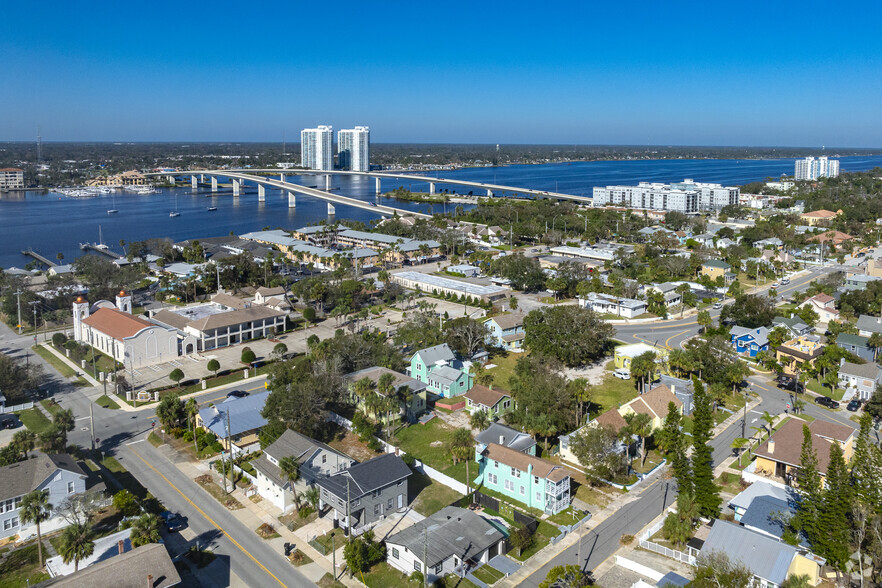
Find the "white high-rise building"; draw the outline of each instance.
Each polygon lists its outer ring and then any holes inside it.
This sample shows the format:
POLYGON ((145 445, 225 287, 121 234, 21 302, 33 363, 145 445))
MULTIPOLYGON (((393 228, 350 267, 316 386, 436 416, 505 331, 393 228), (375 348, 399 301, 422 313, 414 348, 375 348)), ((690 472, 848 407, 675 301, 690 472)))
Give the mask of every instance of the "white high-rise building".
POLYGON ((332 126, 324 125, 320 125, 314 129, 303 129, 301 132, 301 164, 303 168, 318 170, 333 170, 333 130, 332 126))
POLYGON ((617 186, 597 187, 593 188, 593 206, 613 205, 640 209, 674 211, 692 213, 702 210, 718 210, 727 205, 739 204, 740 189, 736 187, 727 187, 717 184, 695 182, 689 178, 682 182, 669 184, 641 182, 638 186, 617 186))
POLYGON ((825 156, 817 158, 809 157, 795 161, 795 173, 794 175, 796 180, 815 180, 824 177, 834 178, 839 176, 839 160, 829 159, 825 156))
POLYGON ((338 165, 340 169, 365 172, 369 171, 370 130, 368 126, 357 126, 353 129, 345 129, 339 130, 337 135, 338 149, 338 165))

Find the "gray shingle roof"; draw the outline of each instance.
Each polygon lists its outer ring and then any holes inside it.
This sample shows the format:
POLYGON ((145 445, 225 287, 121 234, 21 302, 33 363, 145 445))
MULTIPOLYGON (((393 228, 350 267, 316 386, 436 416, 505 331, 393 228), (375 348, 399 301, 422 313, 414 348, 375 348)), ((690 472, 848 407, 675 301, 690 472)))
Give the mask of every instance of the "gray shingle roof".
POLYGON ((702 554, 716 551, 725 553, 732 562, 739 561, 749 569, 754 575, 780 585, 786 578, 789 567, 793 559, 797 554, 797 549, 775 539, 723 520, 716 520, 701 550, 702 554))
POLYGON ((0 501, 21 496, 35 490, 38 486, 59 469, 66 470, 85 477, 85 474, 69 454, 56 454, 50 455, 38 454, 30 459, 0 468, 0 501))
MULTIPOLYGON (((288 428, 278 439, 264 450, 264 455, 252 460, 252 465, 259 471, 268 477, 278 486, 285 487, 288 483, 288 479, 284 478, 278 465, 270 462, 267 456, 271 456, 277 460, 287 457, 296 457, 299 463, 303 464, 317 452, 323 450, 338 456, 349 465, 355 461, 323 443, 312 439, 288 428)), ((306 468, 301 468, 300 472, 302 477, 309 482, 314 482, 315 475, 306 468)))
POLYGON ((435 364, 439 361, 451 362, 455 360, 455 355, 448 345, 446 343, 419 350, 414 354, 420 356, 421 360, 428 366, 431 366, 435 364))
POLYGON ((768 344, 768 338, 769 330, 765 327, 761 327, 754 329, 737 326, 733 326, 730 331, 731 335, 737 338, 747 335, 751 336, 758 345, 761 346, 768 344))
POLYGON ((317 480, 318 484, 337 496, 345 498, 347 494, 347 479, 350 479, 349 488, 350 499, 354 500, 371 492, 410 476, 412 472, 400 457, 391 453, 382 455, 354 465, 348 469, 327 477, 322 477, 317 480))
POLYGON ((537 444, 531 436, 501 424, 497 423, 492 423, 487 429, 479 433, 476 437, 476 441, 483 444, 498 443, 520 452, 525 452, 537 444), (504 442, 500 443, 500 437, 504 438, 504 442))
POLYGON ((387 543, 405 546, 411 552, 420 558, 427 548, 426 564, 431 568, 455 555, 463 561, 476 556, 506 537, 496 526, 472 511, 452 506, 447 506, 429 517, 387 538, 387 543), (431 538, 428 542, 424 541, 427 536, 431 538))
POLYGON ((877 379, 879 377, 880 369, 876 364, 872 363, 858 364, 850 362, 844 362, 839 368, 839 375, 843 374, 873 380, 877 379))
POLYGON ((242 398, 231 399, 211 407, 204 408, 199 411, 199 415, 204 427, 208 428, 217 435, 223 437, 227 437, 227 412, 229 412, 229 435, 236 435, 259 428, 267 424, 267 420, 261 414, 270 391, 265 391, 242 398))
POLYGON ((857 328, 861 331, 867 331, 873 333, 882 333, 882 317, 877 317, 866 315, 861 315, 857 321, 857 328))
POLYGON ((180 584, 181 579, 166 549, 164 544, 151 543, 94 564, 73 574, 52 579, 38 585, 55 587, 110 586, 117 588, 166 588, 180 584), (147 583, 148 575, 152 575, 152 583, 147 583))
POLYGON ((841 347, 847 345, 862 348, 869 348, 868 338, 863 336, 844 333, 837 335, 836 344, 841 347))

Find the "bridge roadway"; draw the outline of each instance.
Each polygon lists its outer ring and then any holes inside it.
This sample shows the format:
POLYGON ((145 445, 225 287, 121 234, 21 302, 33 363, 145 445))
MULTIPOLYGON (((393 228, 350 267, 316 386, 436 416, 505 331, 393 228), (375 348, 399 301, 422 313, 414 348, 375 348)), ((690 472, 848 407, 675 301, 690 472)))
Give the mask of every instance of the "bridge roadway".
MULTIPOLYGON (((593 201, 592 197, 495 184, 418 175, 405 172, 398 173, 385 171, 381 172, 367 172, 336 170, 323 171, 319 170, 284 169, 271 168, 263 169, 230 170, 231 172, 246 173, 266 173, 290 175, 341 175, 370 177, 378 180, 377 193, 379 193, 379 179, 404 179, 428 183, 432 192, 435 184, 456 185, 487 190, 490 197, 493 192, 505 192, 530 195, 540 197, 568 200, 590 205, 593 201)), ((226 175, 225 171, 211 170, 191 170, 186 172, 145 174, 146 175, 191 175, 195 174, 218 175, 226 175)))
MULTIPOLYGON (((237 171, 223 170, 200 170, 198 171, 178 172, 174 173, 164 172, 151 172, 143 175, 150 176, 174 176, 187 175, 192 176, 197 175, 220 176, 243 181, 248 181, 281 189, 287 191, 314 197, 332 204, 337 204, 355 207, 374 212, 382 216, 392 216, 396 213, 400 216, 409 216, 427 219, 431 219, 433 215, 368 202, 344 196, 334 194, 321 190, 287 182, 267 178, 237 171)), ((277 173, 284 173, 284 170, 272 170, 277 173)), ((329 213, 333 214, 333 210, 329 207, 329 213)))

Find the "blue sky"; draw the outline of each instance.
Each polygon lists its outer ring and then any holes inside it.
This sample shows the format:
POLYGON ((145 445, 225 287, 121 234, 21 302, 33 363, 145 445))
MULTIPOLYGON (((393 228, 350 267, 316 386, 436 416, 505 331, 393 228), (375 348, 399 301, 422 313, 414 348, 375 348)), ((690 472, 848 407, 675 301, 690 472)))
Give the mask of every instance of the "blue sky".
POLYGON ((179 2, 75 2, 7 3, 0 28, 4 83, 0 88, 0 140, 32 140, 40 124, 44 140, 179 141, 281 141, 283 132, 295 142, 302 127, 330 123, 336 128, 370 124, 373 142, 763 145, 882 147, 882 44, 880 3, 659 1, 645 2, 293 2, 179 2))

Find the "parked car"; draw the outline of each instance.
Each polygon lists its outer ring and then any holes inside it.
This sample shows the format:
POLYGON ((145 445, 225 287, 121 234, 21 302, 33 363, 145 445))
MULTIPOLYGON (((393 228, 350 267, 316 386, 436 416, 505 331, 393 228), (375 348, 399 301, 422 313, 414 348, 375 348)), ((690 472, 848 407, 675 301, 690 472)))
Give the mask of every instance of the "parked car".
POLYGON ((0 422, 0 429, 14 429, 19 425, 16 421, 15 417, 11 417, 5 418, 0 422))
POLYGON ((802 383, 798 383, 795 378, 785 375, 781 375, 776 378, 776 382, 781 389, 795 392, 802 395, 805 391, 805 385, 802 383))
POLYGON ((714 310, 718 310, 722 308, 722 304, 721 302, 717 302, 713 304, 713 308, 714 310))
POLYGON ((631 375, 629 369, 619 368, 613 371, 613 375, 618 378, 624 380, 631 380, 631 375))
POLYGON ((819 405, 824 406, 831 409, 839 409, 839 403, 829 397, 825 396, 819 396, 814 399, 814 402, 819 405))
POLYGON ((780 287, 780 284, 778 282, 774 282, 770 287, 776 289, 780 287))
POLYGON ((236 398, 243 398, 249 396, 249 393, 245 391, 239 390, 233 390, 226 395, 228 399, 229 398, 235 397, 236 398))
POLYGON ((187 519, 178 513, 173 513, 165 510, 160 516, 168 532, 177 532, 183 529, 187 526, 187 519))
POLYGON ((862 407, 862 402, 858 399, 853 399, 847 405, 845 409, 851 412, 857 412, 862 407))
POLYGON ((785 277, 781 280, 781 284, 786 285, 790 283, 790 279, 785 277))

